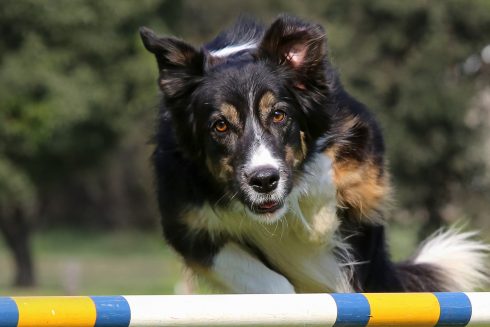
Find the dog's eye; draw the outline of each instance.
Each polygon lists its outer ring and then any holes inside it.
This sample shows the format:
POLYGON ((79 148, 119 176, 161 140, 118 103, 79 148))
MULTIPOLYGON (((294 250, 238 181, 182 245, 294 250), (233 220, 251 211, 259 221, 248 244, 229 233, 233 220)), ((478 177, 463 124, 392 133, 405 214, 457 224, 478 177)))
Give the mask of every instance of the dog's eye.
POLYGON ((273 122, 275 123, 279 123, 284 121, 286 117, 286 113, 284 111, 280 110, 275 110, 273 114, 273 122))
POLYGON ((215 122, 213 126, 214 130, 220 133, 226 132, 228 130, 228 126, 227 123, 223 120, 219 120, 215 122))

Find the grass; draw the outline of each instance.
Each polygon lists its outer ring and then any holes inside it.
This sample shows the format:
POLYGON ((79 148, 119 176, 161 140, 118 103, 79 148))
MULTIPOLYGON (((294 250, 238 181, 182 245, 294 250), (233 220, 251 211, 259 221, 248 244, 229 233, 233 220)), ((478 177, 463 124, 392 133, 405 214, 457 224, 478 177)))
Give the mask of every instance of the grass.
POLYGON ((173 294, 176 284, 180 281, 182 273, 182 267, 176 255, 165 246, 159 234, 132 232, 113 232, 109 233, 66 230, 53 231, 39 233, 34 237, 33 246, 35 252, 38 287, 30 289, 17 289, 10 286, 13 276, 13 269, 10 256, 4 247, 0 248, 0 294, 19 295, 25 294, 36 295, 54 295, 77 294, 95 295, 112 294, 173 294))
MULTIPOLYGON (((0 244, 0 295, 67 295, 150 294, 173 294, 176 288, 183 279, 183 269, 178 258, 164 243, 159 232, 147 233, 126 231, 110 232, 98 232, 67 230, 43 231, 35 235, 33 243, 38 283, 37 288, 25 289, 14 288, 10 286, 13 276, 13 267, 7 250, 0 244)), ((411 228, 392 224, 388 234, 394 259, 403 260, 411 254, 415 247, 415 227, 411 228)), ((200 292, 209 291, 201 287, 200 292)))

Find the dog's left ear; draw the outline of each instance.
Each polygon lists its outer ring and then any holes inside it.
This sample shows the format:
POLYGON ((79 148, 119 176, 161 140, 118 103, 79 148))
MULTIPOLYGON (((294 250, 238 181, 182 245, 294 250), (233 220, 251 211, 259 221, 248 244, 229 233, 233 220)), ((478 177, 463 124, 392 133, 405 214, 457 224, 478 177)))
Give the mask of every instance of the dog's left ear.
POLYGON ((195 85, 203 74, 203 66, 204 58, 203 54, 192 46, 183 41, 176 38, 168 37, 159 37, 151 30, 145 27, 141 27, 139 31, 145 48, 156 56, 159 69, 159 85, 165 96, 168 99, 178 95, 184 92, 189 88, 195 85))
POLYGON ((291 69, 294 73, 294 80, 293 85, 300 89, 305 89, 312 82, 324 82, 325 78, 325 70, 327 50, 326 49, 326 36, 324 30, 320 25, 307 23, 295 17, 283 15, 276 20, 266 32, 259 49, 259 55, 266 57, 277 64, 291 69))

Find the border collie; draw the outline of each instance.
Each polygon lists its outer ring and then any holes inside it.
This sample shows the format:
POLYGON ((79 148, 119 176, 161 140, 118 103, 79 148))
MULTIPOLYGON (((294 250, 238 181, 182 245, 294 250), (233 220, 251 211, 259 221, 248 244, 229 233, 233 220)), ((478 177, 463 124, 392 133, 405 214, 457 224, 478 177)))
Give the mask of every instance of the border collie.
POLYGON ((389 175, 385 166, 383 138, 377 122, 364 106, 345 91, 328 59, 325 33, 322 27, 284 14, 266 28, 250 19, 243 18, 199 49, 177 38, 159 36, 144 26, 140 31, 145 48, 156 56, 159 73, 158 84, 162 94, 153 162, 157 178, 157 189, 165 239, 195 272, 230 292, 243 293, 450 291, 473 290, 487 280, 485 264, 487 246, 473 239, 474 234, 450 230, 436 235, 427 241, 410 260, 393 264, 386 250, 383 212, 390 195, 389 175))

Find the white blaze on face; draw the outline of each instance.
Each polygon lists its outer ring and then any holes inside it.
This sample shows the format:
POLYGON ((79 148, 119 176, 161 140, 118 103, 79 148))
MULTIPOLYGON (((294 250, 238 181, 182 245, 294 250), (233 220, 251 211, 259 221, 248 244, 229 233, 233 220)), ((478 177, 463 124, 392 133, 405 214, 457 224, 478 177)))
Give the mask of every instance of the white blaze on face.
POLYGON ((251 169, 262 166, 270 166, 279 169, 280 165, 279 166, 279 161, 273 157, 272 153, 270 151, 265 145, 261 143, 258 147, 253 150, 249 166, 251 169))

